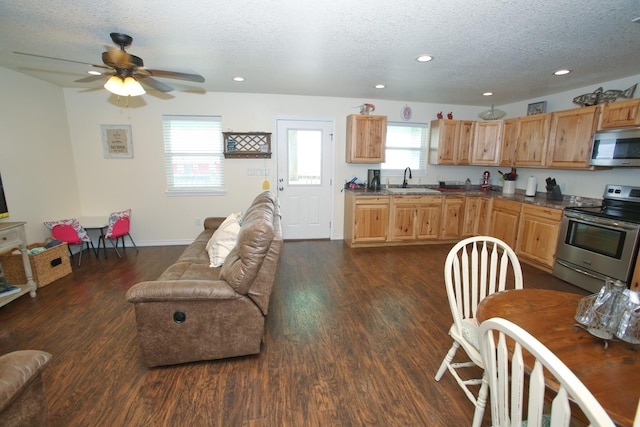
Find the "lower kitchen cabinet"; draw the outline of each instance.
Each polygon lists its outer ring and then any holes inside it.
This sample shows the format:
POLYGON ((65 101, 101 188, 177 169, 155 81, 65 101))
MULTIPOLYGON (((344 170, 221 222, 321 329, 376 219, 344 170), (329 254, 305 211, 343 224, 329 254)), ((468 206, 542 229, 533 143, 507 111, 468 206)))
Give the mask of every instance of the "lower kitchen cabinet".
POLYGON ((552 270, 555 259, 556 246, 562 217, 562 210, 532 205, 523 204, 520 217, 517 245, 515 248, 516 253, 521 260, 527 260, 548 271, 552 270))
POLYGON ((441 228, 440 239, 448 239, 459 238, 462 234, 464 215, 464 208, 465 196, 448 196, 444 198, 442 209, 441 228))
POLYGON ((410 195, 408 196, 395 196, 391 197, 391 210, 389 228, 389 241, 398 241, 434 239, 438 238, 443 197, 439 196, 410 195))
POLYGON ((345 242, 350 246, 361 244, 363 245, 384 243, 387 239, 387 233, 389 222, 389 217, 390 205, 389 196, 355 196, 352 192, 347 192, 345 202, 345 215, 344 234, 345 242))
POLYGON ((511 248, 515 250, 518 233, 519 220, 522 202, 497 198, 492 201, 492 205, 489 231, 488 235, 498 238, 508 244, 511 248))
POLYGON ((466 197, 464 208, 464 217, 461 237, 467 237, 479 235, 487 235, 489 228, 491 209, 491 197, 466 197))

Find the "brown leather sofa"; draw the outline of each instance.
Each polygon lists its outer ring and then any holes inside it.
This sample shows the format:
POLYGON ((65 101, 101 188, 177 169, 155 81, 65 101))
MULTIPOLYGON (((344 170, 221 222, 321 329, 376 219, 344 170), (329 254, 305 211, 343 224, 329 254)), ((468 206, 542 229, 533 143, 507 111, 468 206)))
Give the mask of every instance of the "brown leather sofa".
POLYGON ((259 353, 264 334, 265 322, 280 253, 283 243, 279 209, 274 194, 267 190, 256 197, 250 207, 244 212, 237 242, 219 269, 210 267, 206 245, 215 230, 225 218, 206 218, 204 225, 205 229, 183 253, 176 262, 165 270, 157 280, 138 283, 127 291, 127 301, 134 303, 139 341, 145 362, 149 366, 169 365, 197 361, 218 359, 259 353))
POLYGON ((22 350, 9 353, 0 357, 0 426, 4 427, 25 426, 43 427, 49 425, 49 414, 42 376, 42 371, 51 359, 51 354, 36 350, 22 350))

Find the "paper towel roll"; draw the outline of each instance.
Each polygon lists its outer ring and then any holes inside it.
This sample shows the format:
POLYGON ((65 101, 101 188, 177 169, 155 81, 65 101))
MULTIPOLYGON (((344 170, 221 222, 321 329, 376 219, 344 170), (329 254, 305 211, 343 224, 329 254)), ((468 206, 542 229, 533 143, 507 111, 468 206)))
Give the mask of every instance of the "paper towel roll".
POLYGON ((537 181, 535 177, 531 175, 528 179, 525 195, 529 197, 535 197, 537 189, 537 181))

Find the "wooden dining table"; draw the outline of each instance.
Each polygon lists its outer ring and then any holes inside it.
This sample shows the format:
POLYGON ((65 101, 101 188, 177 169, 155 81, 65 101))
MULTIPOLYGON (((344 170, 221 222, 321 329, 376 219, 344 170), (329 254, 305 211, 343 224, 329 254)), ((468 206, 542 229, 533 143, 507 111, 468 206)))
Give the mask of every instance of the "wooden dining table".
POLYGON ((632 426, 640 397, 640 346, 621 341, 612 340, 608 342, 606 348, 603 340, 592 335, 582 328, 576 327, 575 314, 582 295, 549 290, 531 289, 520 289, 495 293, 483 299, 478 307, 476 316, 479 322, 495 317, 504 318, 520 326, 534 336, 560 358, 584 384, 601 404, 616 424, 623 426, 632 426))

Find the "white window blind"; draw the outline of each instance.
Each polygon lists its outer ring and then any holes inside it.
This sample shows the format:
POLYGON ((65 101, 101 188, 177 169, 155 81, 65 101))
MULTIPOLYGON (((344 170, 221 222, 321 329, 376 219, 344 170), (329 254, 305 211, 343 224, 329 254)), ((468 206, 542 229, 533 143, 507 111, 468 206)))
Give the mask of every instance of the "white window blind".
POLYGON ((224 159, 221 122, 221 116, 174 116, 164 115, 163 120, 165 155, 165 169, 167 177, 167 192, 179 194, 211 192, 224 190, 224 159))
POLYGON ((388 122, 387 127, 386 150, 386 162, 381 165, 382 170, 388 175, 401 175, 406 167, 410 167, 413 173, 419 175, 426 175, 426 169, 429 138, 429 129, 427 124, 394 122, 388 122))

